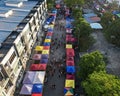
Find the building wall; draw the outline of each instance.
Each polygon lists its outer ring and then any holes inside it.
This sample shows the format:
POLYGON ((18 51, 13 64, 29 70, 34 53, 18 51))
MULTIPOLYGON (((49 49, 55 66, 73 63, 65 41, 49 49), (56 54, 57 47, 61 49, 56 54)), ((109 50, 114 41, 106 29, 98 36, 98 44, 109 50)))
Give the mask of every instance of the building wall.
MULTIPOLYGON (((4 75, 7 76, 7 79, 5 79, 4 84, 5 82, 4 86, 1 86, 0 84, 0 96, 12 96, 14 93, 14 91, 16 87, 16 82, 18 83, 19 81, 19 83, 22 81, 20 81, 22 76, 19 76, 20 72, 21 74, 25 73, 22 71, 25 70, 26 66, 26 63, 29 58, 29 57, 31 53, 31 51, 35 43, 38 36, 37 37, 38 33, 40 35, 42 31, 41 28, 42 28, 42 24, 43 24, 46 18, 47 6, 46 6, 46 0, 45 1, 45 2, 41 2, 43 3, 39 5, 40 4, 36 5, 39 6, 36 11, 34 10, 32 10, 36 12, 33 15, 32 13, 32 18, 28 21, 22 30, 21 30, 18 25, 18 30, 17 29, 17 27, 15 31, 21 31, 21 32, 17 37, 13 43, 13 45, 9 50, 3 59, 1 63, 1 64, 6 72, 4 72, 4 75)), ((20 84, 17 84, 17 85, 18 86, 20 84)))

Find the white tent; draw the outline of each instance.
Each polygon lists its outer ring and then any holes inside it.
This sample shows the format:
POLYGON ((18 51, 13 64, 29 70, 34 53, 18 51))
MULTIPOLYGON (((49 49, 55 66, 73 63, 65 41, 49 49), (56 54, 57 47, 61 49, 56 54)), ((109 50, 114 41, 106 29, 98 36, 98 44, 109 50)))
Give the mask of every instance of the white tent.
POLYGON ((102 29, 104 28, 100 25, 102 24, 96 23, 90 23, 91 28, 94 29, 102 29))
POLYGON ((33 85, 31 84, 24 84, 21 89, 20 94, 25 95, 31 95, 33 85))
POLYGON ((33 83, 34 84, 43 84, 44 82, 45 75, 45 71, 38 71, 40 72, 36 72, 35 77, 33 83))

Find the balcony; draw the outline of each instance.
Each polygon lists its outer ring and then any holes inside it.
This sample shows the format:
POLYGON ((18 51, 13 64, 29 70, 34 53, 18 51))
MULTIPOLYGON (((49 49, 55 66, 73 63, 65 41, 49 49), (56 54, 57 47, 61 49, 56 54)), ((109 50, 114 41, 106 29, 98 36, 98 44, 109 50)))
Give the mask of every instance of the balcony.
POLYGON ((14 70, 12 68, 5 68, 6 71, 9 77, 10 73, 14 70))
POLYGON ((9 78, 4 78, 1 82, 0 80, 0 85, 2 88, 6 86, 6 85, 9 80, 9 78))

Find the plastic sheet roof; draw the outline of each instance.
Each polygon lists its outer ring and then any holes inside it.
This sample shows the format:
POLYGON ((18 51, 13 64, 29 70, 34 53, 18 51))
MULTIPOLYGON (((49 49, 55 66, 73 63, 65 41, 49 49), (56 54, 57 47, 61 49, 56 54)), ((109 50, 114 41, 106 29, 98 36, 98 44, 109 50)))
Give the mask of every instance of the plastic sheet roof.
POLYGON ((103 26, 102 28, 101 24, 97 23, 91 23, 90 25, 92 29, 103 29, 103 26))

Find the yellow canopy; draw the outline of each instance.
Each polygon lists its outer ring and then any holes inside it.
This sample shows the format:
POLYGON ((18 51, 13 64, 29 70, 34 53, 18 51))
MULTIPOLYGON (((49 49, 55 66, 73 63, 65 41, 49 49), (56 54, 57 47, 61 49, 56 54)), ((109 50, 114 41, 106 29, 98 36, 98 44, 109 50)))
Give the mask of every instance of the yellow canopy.
POLYGON ((66 80, 65 85, 65 87, 70 87, 75 88, 75 81, 73 80, 66 80))
POLYGON ((72 48, 72 44, 66 44, 66 48, 72 48))
POLYGON ((42 54, 49 54, 49 50, 44 50, 43 49, 42 54))
POLYGON ((35 49, 35 51, 42 51, 43 50, 43 46, 36 46, 35 49))
POLYGON ((52 24, 50 24, 49 27, 53 28, 55 26, 52 24))
POLYGON ((45 39, 45 42, 51 42, 51 39, 45 39))

